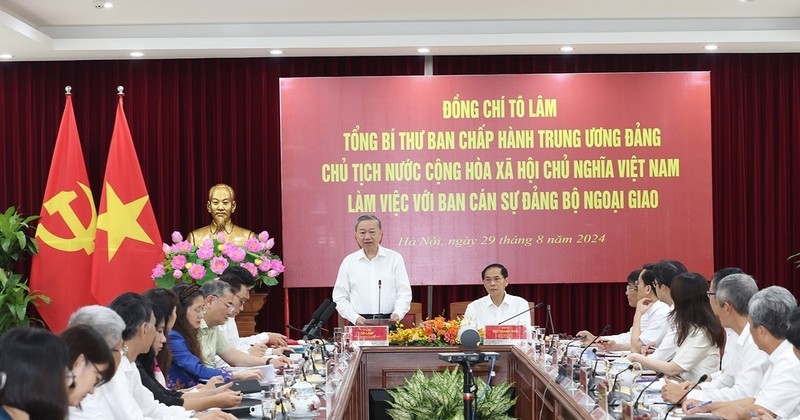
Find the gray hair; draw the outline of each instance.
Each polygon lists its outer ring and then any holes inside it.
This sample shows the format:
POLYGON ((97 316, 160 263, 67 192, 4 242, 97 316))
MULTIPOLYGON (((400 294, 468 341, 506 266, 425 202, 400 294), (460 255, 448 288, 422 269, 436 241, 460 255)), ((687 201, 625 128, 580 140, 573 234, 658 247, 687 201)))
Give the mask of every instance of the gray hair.
POLYGON ((758 291, 758 287, 753 277, 746 274, 731 274, 718 281, 715 287, 715 295, 718 305, 721 306, 726 303, 730 304, 739 315, 746 316, 749 312, 749 303, 751 299, 758 291))
POLYGON ((116 347, 122 339, 122 334, 126 327, 125 323, 118 313, 108 307, 97 305, 91 305, 82 307, 72 314, 68 322, 69 327, 77 325, 86 325, 92 328, 101 335, 111 349, 116 347))
POLYGON ((221 297, 225 295, 227 290, 234 294, 239 290, 234 289, 229 283, 222 281, 218 279, 214 279, 205 283, 201 288, 201 292, 202 292, 204 296, 215 295, 213 296, 221 297))
POLYGON ((365 214, 365 215, 360 216, 357 220, 355 227, 356 232, 358 230, 358 226, 361 222, 366 221, 373 221, 377 222, 378 228, 378 229, 382 229, 381 225, 381 221, 374 215, 369 215, 365 214))
POLYGON ((771 286, 760 291, 753 296, 749 303, 749 310, 751 326, 755 328, 763 325, 771 335, 777 339, 784 339, 788 326, 788 319, 790 314, 797 306, 796 298, 785 288, 778 286, 771 286))

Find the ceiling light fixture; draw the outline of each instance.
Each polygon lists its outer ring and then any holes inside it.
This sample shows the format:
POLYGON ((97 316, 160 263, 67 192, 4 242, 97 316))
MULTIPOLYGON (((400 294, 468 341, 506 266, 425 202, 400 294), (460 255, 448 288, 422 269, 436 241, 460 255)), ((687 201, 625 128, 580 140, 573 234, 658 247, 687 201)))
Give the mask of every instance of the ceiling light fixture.
POLYGON ((570 52, 574 51, 574 47, 568 46, 564 46, 560 48, 560 51, 565 52, 570 52))
POLYGON ((416 51, 421 54, 425 54, 430 53, 430 49, 429 48, 421 47, 422 48, 418 48, 416 51))
POLYGON ((0 59, 9 59, 13 58, 13 56, 12 54, 4 53, 2 54, 0 54, 0 59))
POLYGON ((719 48, 717 45, 711 44, 709 44, 704 46, 704 49, 708 51, 714 51, 718 49, 719 48))
POLYGON ((269 54, 274 55, 282 55, 283 53, 283 51, 278 49, 274 49, 269 51, 269 54))
POLYGON ((114 5, 111 1, 105 0, 93 0, 92 4, 94 8, 99 9, 110 8, 114 7, 114 5))
POLYGON ((143 52, 133 51, 135 52, 130 52, 129 55, 136 58, 143 57, 144 55, 144 53, 143 52))

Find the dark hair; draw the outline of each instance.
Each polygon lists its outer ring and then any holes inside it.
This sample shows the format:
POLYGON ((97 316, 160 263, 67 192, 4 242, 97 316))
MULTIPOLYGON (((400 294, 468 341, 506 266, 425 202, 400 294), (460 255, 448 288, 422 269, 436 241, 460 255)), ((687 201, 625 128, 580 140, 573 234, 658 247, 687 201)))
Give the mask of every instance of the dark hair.
POLYGON ((657 279, 656 275, 651 268, 655 265, 653 264, 645 264, 644 268, 641 270, 640 275, 644 286, 649 286, 652 290, 655 295, 658 296, 657 289, 655 285, 657 279))
POLYGON ((246 269, 240 266, 229 266, 223 271, 222 275, 219 279, 227 283, 238 292, 243 284, 247 288, 252 288, 255 284, 255 277, 246 269))
POLYGON ((732 274, 744 274, 743 270, 737 267, 728 267, 719 270, 714 273, 712 277, 711 282, 715 290, 719 281, 728 276, 732 274))
POLYGON ((501 264, 497 263, 493 263, 484 268, 481 274, 481 279, 485 279, 485 272, 492 268, 499 268, 501 271, 501 275, 504 279, 508 277, 508 270, 501 264))
POLYGON ((150 322, 150 317, 153 312, 149 301, 140 295, 132 292, 126 292, 114 299, 108 306, 111 309, 118 313, 125 323, 126 327, 122 334, 123 341, 127 341, 134 337, 138 328, 143 324, 150 322))
POLYGON ((631 272, 627 277, 627 283, 636 283, 642 270, 638 269, 631 272))
POLYGON ((6 384, 0 391, 0 405, 5 405, 19 409, 27 413, 31 420, 44 420, 65 419, 68 414, 68 399, 65 375, 68 367, 68 352, 66 344, 58 337, 47 330, 35 328, 15 328, 8 331, 0 337, 0 370, 6 374, 6 384))
POLYGON ((156 325, 159 325, 159 312, 164 313, 165 334, 167 342, 158 355, 153 355, 152 347, 148 352, 141 355, 137 358, 137 361, 141 360, 146 372, 150 374, 153 370, 154 360, 157 361, 160 368, 164 373, 168 372, 172 361, 172 354, 170 349, 168 331, 166 329, 166 325, 173 310, 177 311, 179 304, 178 296, 173 290, 164 288, 154 288, 144 291, 143 296, 151 302, 156 320, 156 325))
POLYGON ((670 292, 675 305, 673 310, 670 314, 670 321, 674 323, 677 331, 677 343, 680 347, 694 328, 704 330, 707 337, 720 349, 724 347, 726 334, 718 318, 713 313, 706 293, 708 289, 708 281, 699 273, 682 273, 675 277, 670 288, 670 292))
POLYGON ((69 354, 69 367, 72 367, 79 356, 83 355, 88 364, 90 362, 96 365, 103 364, 107 364, 108 368, 101 372, 102 380, 107 383, 114 376, 116 369, 115 361, 112 353, 104 338, 93 328, 87 325, 75 325, 64 330, 60 336, 67 346, 69 354))
POLYGON ((176 308, 177 317, 174 330, 182 335, 190 352, 199 358, 203 358, 200 344, 197 335, 197 330, 189 324, 187 317, 187 310, 191 305, 194 300, 198 297, 204 297, 199 286, 193 283, 182 282, 175 285, 172 290, 178 297, 178 304, 176 308))
POLYGON ((795 307, 792 311, 788 319, 788 327, 785 334, 786 338, 795 348, 800 349, 800 307, 795 307))
POLYGON ((671 288, 671 284, 674 278, 680 274, 688 272, 688 271, 684 264, 676 260, 668 260, 666 259, 654 264, 645 264, 644 269, 652 271, 655 276, 658 283, 670 288, 671 288))

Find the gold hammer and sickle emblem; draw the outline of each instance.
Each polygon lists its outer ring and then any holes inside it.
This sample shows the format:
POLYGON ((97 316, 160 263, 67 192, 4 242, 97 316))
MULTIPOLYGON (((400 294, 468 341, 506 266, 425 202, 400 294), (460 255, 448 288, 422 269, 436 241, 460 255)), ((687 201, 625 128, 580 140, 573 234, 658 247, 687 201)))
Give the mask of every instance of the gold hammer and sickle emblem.
POLYGON ((77 194, 74 190, 66 191, 61 191, 42 205, 49 215, 60 214, 65 223, 74 236, 70 238, 64 238, 51 233, 42 222, 38 225, 35 236, 51 247, 66 252, 74 252, 83 249, 88 256, 93 253, 95 246, 95 236, 97 215, 91 191, 85 184, 77 182, 90 204, 91 210, 91 219, 88 226, 84 227, 70 203, 77 198, 77 194))

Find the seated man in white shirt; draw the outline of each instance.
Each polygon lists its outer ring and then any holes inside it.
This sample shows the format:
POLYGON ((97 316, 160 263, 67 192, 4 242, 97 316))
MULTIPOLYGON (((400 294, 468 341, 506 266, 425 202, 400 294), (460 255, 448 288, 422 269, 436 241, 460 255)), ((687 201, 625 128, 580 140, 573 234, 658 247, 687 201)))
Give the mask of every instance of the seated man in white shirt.
POLYGON ((750 333, 758 348, 768 354, 769 366, 757 391, 752 396, 731 401, 716 401, 700 406, 702 401, 691 399, 684 402, 684 411, 690 414, 701 412, 711 412, 725 419, 742 418, 749 418, 752 411, 763 410, 771 416, 777 418, 792 418, 800 416, 800 360, 798 356, 800 350, 785 338, 791 334, 793 341, 798 341, 800 329, 800 312, 795 299, 789 291, 779 286, 771 286, 755 294, 749 304, 750 333))
POLYGON ((240 337, 235 318, 244 308, 244 304, 250 299, 250 290, 255 284, 255 278, 249 271, 239 266, 230 266, 223 271, 220 280, 229 284, 233 289, 237 290, 234 294, 238 304, 223 325, 218 327, 231 344, 237 349, 259 357, 282 353, 286 348, 286 336, 278 333, 265 332, 246 337, 240 337), (269 347, 281 347, 274 350, 269 347))
POLYGON ((502 321, 504 325, 523 325, 527 327, 531 325, 530 318, 528 301, 522 298, 508 294, 504 291, 508 285, 508 270, 503 265, 496 263, 485 267, 481 274, 484 286, 488 295, 472 302, 467 306, 461 326, 462 331, 467 328, 473 328, 478 329, 483 328, 487 325, 499 325, 502 321))
MULTIPOLYGON (((626 344, 630 344, 630 330, 619 334, 607 336, 602 336, 599 340, 595 341, 596 336, 586 330, 581 330, 576 335, 576 337, 581 339, 581 345, 586 346, 592 342, 596 342, 601 340, 604 342, 598 346, 604 345, 610 341, 615 343, 626 344)), ((639 276, 642 270, 635 270, 628 274, 625 293, 629 307, 636 308, 638 300, 637 283, 639 276)))
MULTIPOLYGON (((712 281, 708 294, 711 307, 720 320, 723 327, 733 329, 737 335, 734 345, 727 350, 722 372, 711 380, 700 384, 686 398, 702 401, 730 401, 749 397, 755 394, 769 365, 768 356, 756 346, 750 333, 748 304, 751 298, 759 290, 753 278, 745 274, 731 274, 722 280, 712 281)), ((681 399, 694 383, 688 382, 679 383, 669 382, 662 387, 662 396, 665 401, 674 403, 681 399)))
POLYGON ((70 419, 117 420, 162 419, 184 419, 195 418, 232 420, 236 418, 224 412, 213 412, 196 414, 179 406, 167 406, 155 400, 152 393, 142 384, 139 372, 134 363, 139 354, 149 351, 157 334, 153 313, 149 303, 139 295, 132 293, 124 293, 111 302, 110 308, 92 307, 83 308, 74 314, 70 322, 72 326, 82 324, 92 326, 108 340, 108 329, 122 324, 121 339, 111 347, 118 365, 114 377, 107 383, 99 387, 81 401, 80 407, 70 411, 70 419))

